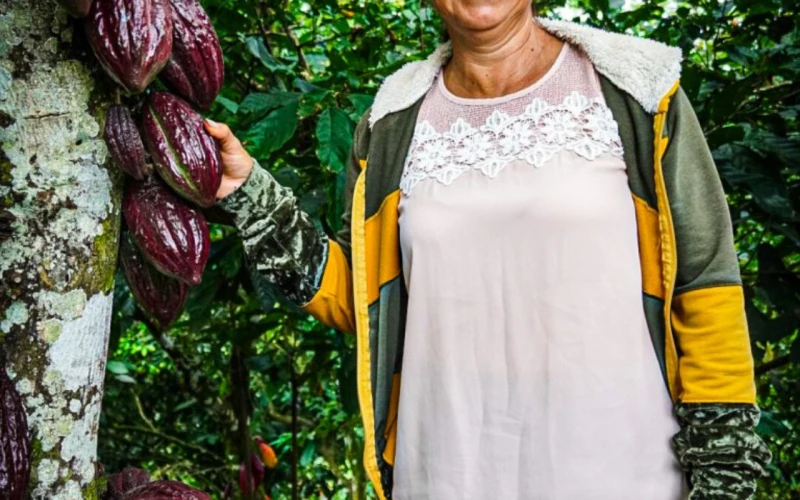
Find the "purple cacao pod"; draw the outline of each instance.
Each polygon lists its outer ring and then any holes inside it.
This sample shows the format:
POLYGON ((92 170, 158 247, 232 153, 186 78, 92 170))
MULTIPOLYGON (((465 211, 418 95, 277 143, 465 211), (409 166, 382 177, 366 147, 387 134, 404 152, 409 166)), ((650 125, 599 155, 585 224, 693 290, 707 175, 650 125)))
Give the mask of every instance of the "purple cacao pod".
POLYGON ((127 281, 137 303, 156 328, 162 331, 172 324, 180 313, 188 297, 189 287, 184 283, 176 279, 161 273, 142 255, 129 233, 122 234, 120 249, 120 262, 127 281))
POLYGON ((152 482, 129 493, 125 500, 211 500, 211 497, 205 493, 177 481, 162 480, 160 481, 152 482))
POLYGON ((173 34, 173 48, 171 57, 160 76, 175 92, 202 109, 208 109, 214 101, 222 86, 224 78, 224 65, 222 52, 219 41, 209 17, 197 0, 170 0, 172 8, 173 34))
POLYGON ((136 179, 141 180, 150 174, 151 168, 147 163, 143 142, 139 130, 128 109, 121 105, 115 105, 109 109, 106 122, 105 133, 105 142, 114 161, 127 173, 136 179))
POLYGON ((216 193, 222 181, 222 165, 218 142, 205 130, 203 117, 191 108, 189 104, 180 98, 166 92, 154 92, 148 97, 143 110, 143 131, 145 140, 156 169, 162 179, 181 196, 203 207, 210 207, 216 201, 216 193))
POLYGON ((92 0, 60 0, 62 4, 73 17, 80 18, 87 16, 91 8, 92 0))
POLYGON ((22 401, 13 384, 9 378, 4 367, 0 363, 0 498, 7 500, 23 500, 27 489, 30 476, 31 458, 31 448, 26 413, 22 401))
POLYGON ((107 500, 125 500, 127 495, 134 490, 147 484, 150 482, 150 476, 148 471, 132 467, 127 467, 120 472, 112 475, 107 479, 107 500))
POLYGON ((194 207, 177 197, 162 183, 153 177, 145 181, 135 181, 129 182, 124 195, 122 209, 128 228, 138 247, 150 263, 159 271, 190 285, 196 285, 200 283, 210 249, 209 231, 204 216, 194 207))
POLYGON ((168 0, 94 0, 89 14, 83 21, 88 40, 96 56, 108 74, 129 92, 141 93, 163 68, 169 59, 172 48, 172 19, 168 0))
POLYGON ((250 466, 251 476, 248 489, 247 472, 245 462, 240 463, 239 476, 240 488, 243 494, 247 495, 249 493, 256 491, 264 480, 265 472, 264 466, 257 454, 252 451, 250 458, 250 466))

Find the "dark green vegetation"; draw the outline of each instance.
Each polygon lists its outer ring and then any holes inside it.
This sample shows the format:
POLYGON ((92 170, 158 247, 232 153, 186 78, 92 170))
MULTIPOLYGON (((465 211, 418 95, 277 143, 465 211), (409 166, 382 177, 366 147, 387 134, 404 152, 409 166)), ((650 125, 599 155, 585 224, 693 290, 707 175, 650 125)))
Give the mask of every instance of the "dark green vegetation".
MULTIPOLYGON (((361 466, 362 435, 355 391, 353 337, 334 332, 307 317, 278 295, 255 297, 250 286, 235 233, 225 225, 212 226, 212 251, 202 284, 192 290, 185 312, 165 335, 155 335, 141 322, 121 275, 117 279, 116 310, 101 427, 100 458, 110 472, 131 464, 149 469, 155 477, 183 480, 219 497, 229 481, 238 484, 238 465, 257 434, 273 445, 281 462, 266 478, 273 499, 293 498, 370 498, 361 466)), ((800 499, 800 250, 800 127, 800 8, 795 0, 737 0, 636 3, 626 11, 614 0, 572 0, 569 6, 585 9, 584 21, 609 29, 634 32, 682 47, 685 57, 683 85, 695 105, 728 192, 748 301, 748 308, 763 416, 760 430, 771 445, 775 460, 761 486, 760 499, 800 499)), ((330 235, 340 227, 344 181, 343 167, 355 122, 369 105, 381 79, 410 59, 423 57, 433 49, 442 32, 430 12, 417 2, 328 0, 286 3, 275 0, 206 0, 204 4, 220 37, 225 58, 226 83, 209 116, 229 123, 251 152, 274 176, 301 196, 303 206, 330 235)), ((565 2, 546 1, 539 8, 548 15, 565 2)))

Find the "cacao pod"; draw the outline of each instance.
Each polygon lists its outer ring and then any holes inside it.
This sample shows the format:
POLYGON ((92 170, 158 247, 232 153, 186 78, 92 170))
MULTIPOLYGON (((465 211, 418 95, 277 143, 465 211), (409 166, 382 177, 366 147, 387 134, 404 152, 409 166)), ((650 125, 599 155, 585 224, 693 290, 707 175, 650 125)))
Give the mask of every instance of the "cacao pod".
POLYGON ((0 498, 7 500, 23 500, 29 482, 31 462, 31 448, 26 413, 22 401, 13 384, 9 378, 4 367, 0 363, 0 498))
POLYGON ((117 82, 130 92, 137 93, 142 92, 163 68, 169 59, 172 48, 172 20, 168 0, 94 0, 89 14, 83 21, 88 40, 96 56, 108 74, 117 82))
POLYGON ((129 182, 124 195, 122 209, 127 226, 137 245, 149 262, 159 271, 190 285, 196 285, 200 283, 210 249, 208 227, 204 217, 197 209, 177 197, 161 182, 153 176, 147 180, 129 182))
POLYGON ((62 5, 66 8, 70 15, 77 18, 81 18, 87 16, 91 8, 92 4, 92 0, 61 0, 62 5))
POLYGON ((222 52, 219 41, 209 17, 197 0, 170 0, 172 8, 173 36, 173 45, 171 57, 160 76, 176 92, 201 109, 208 109, 214 101, 222 86, 224 78, 224 65, 222 52))
POLYGON ((105 133, 106 144, 113 159, 124 171, 136 179, 141 180, 149 174, 152 168, 147 164, 144 146, 138 128, 129 111, 125 106, 115 105, 109 109, 106 122, 105 133))
POLYGON ((251 476, 248 490, 247 471, 245 461, 240 464, 239 475, 240 489, 245 494, 256 491, 263 481, 265 474, 264 466, 255 452, 250 454, 250 468, 251 476))
POLYGON ((148 471, 132 467, 127 467, 120 472, 112 475, 107 479, 107 500, 125 500, 128 494, 134 490, 147 484, 150 482, 150 476, 148 471))
POLYGON ((156 328, 161 331, 167 328, 179 315, 188 297, 189 289, 188 285, 176 279, 161 273, 143 256, 128 232, 121 236, 120 253, 120 262, 127 281, 137 303, 156 328))
POLYGON ((218 142, 205 130, 203 117, 191 108, 188 103, 176 96, 165 92, 154 92, 148 97, 143 110, 143 130, 146 143, 158 173, 179 195, 203 207, 210 207, 216 201, 216 193, 222 181, 222 166, 218 142))
POLYGON ((263 440, 259 435, 254 438, 257 443, 262 461, 265 467, 269 469, 273 469, 278 465, 278 460, 276 455, 272 447, 263 440))
POLYGON ((127 495, 126 500, 211 500, 211 497, 205 493, 177 481, 163 480, 153 482, 132 491, 127 495))

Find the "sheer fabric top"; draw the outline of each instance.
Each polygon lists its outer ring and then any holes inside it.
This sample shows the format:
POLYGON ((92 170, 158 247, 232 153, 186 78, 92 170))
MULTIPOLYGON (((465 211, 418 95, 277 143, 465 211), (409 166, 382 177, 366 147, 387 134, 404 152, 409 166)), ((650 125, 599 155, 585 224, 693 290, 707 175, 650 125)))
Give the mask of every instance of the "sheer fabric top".
POLYGON ((645 322, 635 214, 616 123, 602 96, 597 75, 586 55, 565 44, 553 67, 531 87, 497 99, 464 99, 451 94, 439 76, 425 97, 400 183, 399 218, 403 276, 409 293, 400 388, 392 497, 396 500, 464 500, 494 498, 509 500, 678 500, 685 497, 683 476, 669 444, 678 427, 645 322))

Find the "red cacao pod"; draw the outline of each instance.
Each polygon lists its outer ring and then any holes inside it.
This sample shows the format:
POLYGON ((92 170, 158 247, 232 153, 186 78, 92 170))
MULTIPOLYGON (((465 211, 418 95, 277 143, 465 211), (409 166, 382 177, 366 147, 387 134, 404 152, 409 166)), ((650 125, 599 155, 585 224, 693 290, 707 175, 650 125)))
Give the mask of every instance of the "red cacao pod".
POLYGON ((216 193, 222 181, 222 166, 218 142, 205 130, 203 117, 191 108, 188 103, 176 96, 165 92, 154 92, 148 97, 143 110, 143 131, 146 143, 158 173, 179 195, 203 207, 210 207, 216 201, 216 193))
POLYGON ((139 181, 151 173, 151 167, 147 164, 144 146, 139 130, 129 111, 125 106, 115 105, 109 109, 106 122, 105 133, 105 142, 114 161, 127 173, 139 181))
POLYGON ((92 0, 61 0, 62 5, 66 8, 70 15, 77 18, 81 18, 87 16, 91 8, 92 4, 92 0))
POLYGON ((249 484, 250 488, 248 490, 247 472, 245 462, 240 463, 239 476, 240 488, 243 493, 253 492, 262 484, 265 474, 264 466, 255 452, 250 454, 250 468, 251 476, 249 484))
POLYGON ((211 497, 205 493, 177 481, 162 480, 147 484, 130 492, 125 500, 211 500, 211 497))
POLYGON ((188 297, 189 289, 188 285, 176 279, 161 273, 144 257, 128 232, 121 236, 120 253, 120 262, 127 281, 137 303, 156 328, 162 331, 168 327, 179 315, 188 297))
POLYGON ((123 197, 123 213, 129 230, 139 248, 150 263, 159 271, 190 285, 196 285, 200 283, 210 249, 210 242, 207 224, 202 214, 195 208, 177 197, 162 183, 153 177, 145 181, 135 181, 129 182, 123 197))
POLYGON ((142 92, 163 68, 169 59, 172 48, 172 19, 168 0, 94 0, 89 14, 83 21, 88 40, 96 56, 108 74, 128 91, 135 93, 142 92))
POLYGON ((26 413, 22 401, 13 384, 9 378, 4 367, 0 363, 0 498, 7 500, 23 500, 27 489, 30 476, 31 458, 31 446, 26 413))
POLYGON ((214 101, 222 86, 224 78, 224 67, 223 56, 219 41, 209 17, 197 0, 170 0, 172 8, 173 34, 173 48, 171 57, 160 76, 174 91, 201 109, 208 109, 214 101))
POLYGON ((120 472, 110 476, 107 481, 107 500, 125 500, 127 495, 134 490, 147 484, 150 482, 150 476, 148 471, 132 467, 127 467, 120 472))

